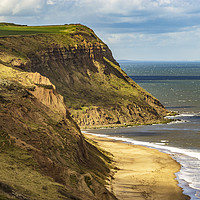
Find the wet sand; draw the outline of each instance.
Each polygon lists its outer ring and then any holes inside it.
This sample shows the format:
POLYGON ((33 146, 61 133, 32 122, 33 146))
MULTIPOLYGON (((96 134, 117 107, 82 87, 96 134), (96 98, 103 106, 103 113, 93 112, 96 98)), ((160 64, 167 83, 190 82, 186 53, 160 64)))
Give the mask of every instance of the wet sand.
POLYGON ((119 200, 186 200, 191 199, 183 194, 182 189, 177 185, 178 183, 174 174, 180 170, 180 165, 168 155, 157 150, 141 146, 134 145, 130 144, 126 144, 121 142, 105 138, 98 137, 87 134, 83 134, 88 138, 94 140, 100 147, 109 152, 113 154, 113 158, 116 166, 119 170, 115 171, 114 178, 111 183, 107 188, 114 193, 119 200))

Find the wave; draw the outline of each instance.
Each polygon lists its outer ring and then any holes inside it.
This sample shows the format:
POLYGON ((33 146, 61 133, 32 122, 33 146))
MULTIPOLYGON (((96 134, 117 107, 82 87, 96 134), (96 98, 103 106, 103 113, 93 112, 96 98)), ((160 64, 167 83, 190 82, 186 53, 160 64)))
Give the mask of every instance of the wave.
POLYGON ((174 116, 167 116, 164 118, 171 119, 175 119, 173 118, 177 119, 176 118, 186 117, 190 117, 199 116, 200 113, 182 113, 178 114, 174 116))
POLYGON ((182 113, 178 115, 175 116, 178 117, 191 117, 198 116, 200 114, 198 113, 182 113))

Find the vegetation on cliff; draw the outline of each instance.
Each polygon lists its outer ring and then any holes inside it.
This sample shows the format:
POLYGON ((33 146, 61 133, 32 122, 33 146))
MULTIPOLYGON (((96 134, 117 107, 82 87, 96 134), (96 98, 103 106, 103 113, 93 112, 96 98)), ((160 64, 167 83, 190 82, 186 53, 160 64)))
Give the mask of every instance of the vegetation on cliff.
POLYGON ((80 24, 76 25, 71 25, 35 27, 4 25, 0 26, 1 33, 0 42, 0 62, 5 65, 19 68, 25 71, 38 72, 50 79, 53 84, 57 87, 58 92, 64 96, 64 100, 74 119, 82 128, 85 127, 121 125, 128 125, 154 123, 158 123, 165 120, 163 119, 167 112, 157 99, 145 91, 127 76, 122 70, 119 65, 114 59, 110 50, 95 34, 91 29, 80 24))
POLYGON ((81 133, 78 126, 72 119, 64 104, 62 96, 57 93, 54 85, 47 78, 42 76, 38 73, 31 73, 22 71, 0 64, 0 164, 0 199, 39 200, 55 200, 63 199, 69 200, 105 199, 114 200, 115 198, 110 192, 105 189, 106 180, 109 175, 111 160, 103 151, 97 148, 86 140, 81 133))
POLYGON ((160 102, 130 79, 114 59, 107 45, 100 40, 90 28, 79 24, 75 24, 59 26, 47 26, 35 27, 23 26, 7 23, 0 23, 0 164, 0 199, 41 200, 67 199, 80 200, 99 199, 112 200, 117 199, 104 187, 110 174, 112 159, 107 153, 98 148, 81 134, 79 127, 110 126, 116 126, 151 123, 157 123, 163 121, 167 112, 160 102))

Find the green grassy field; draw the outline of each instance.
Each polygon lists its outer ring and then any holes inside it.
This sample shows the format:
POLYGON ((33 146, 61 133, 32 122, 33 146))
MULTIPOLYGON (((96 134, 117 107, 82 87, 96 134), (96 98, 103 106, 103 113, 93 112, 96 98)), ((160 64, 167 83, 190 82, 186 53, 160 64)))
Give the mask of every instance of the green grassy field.
MULTIPOLYGON (((17 25, 9 23, 0 23, 0 38, 1 36, 18 35, 25 35, 43 33, 52 33, 50 34, 60 33, 64 34, 76 32, 77 30, 80 31, 83 29, 83 25, 72 25, 74 24, 66 25, 62 25, 44 26, 31 26, 17 25)), ((84 32, 86 30, 85 26, 84 28, 84 32)), ((89 27, 88 30, 89 32, 89 27)))

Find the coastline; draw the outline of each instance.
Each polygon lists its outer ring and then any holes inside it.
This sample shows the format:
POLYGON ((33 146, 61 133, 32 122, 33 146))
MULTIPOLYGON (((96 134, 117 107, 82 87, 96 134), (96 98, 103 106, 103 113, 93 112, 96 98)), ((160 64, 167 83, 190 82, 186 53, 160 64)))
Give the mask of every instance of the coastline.
POLYGON ((84 133, 87 138, 91 139, 96 142, 99 147, 111 153, 113 156, 115 167, 120 170, 115 170, 113 178, 107 188, 114 193, 119 200, 123 199, 124 200, 162 200, 189 200, 190 198, 182 193, 182 189, 177 185, 178 181, 174 178, 176 178, 175 173, 179 171, 181 166, 167 154, 161 152, 157 150, 146 147, 124 143, 123 142, 101 137, 95 136, 90 134, 84 133))
MULTIPOLYGON (((170 123, 174 121, 174 119, 166 118, 163 120, 159 121, 155 122, 155 121, 151 123, 140 123, 134 124, 136 123, 115 124, 104 125, 88 126, 80 126, 80 129, 83 131, 85 131, 97 129, 104 129, 117 128, 130 127, 134 127, 148 125, 162 124, 166 124, 170 123)), ((173 115, 169 115, 166 117, 173 117, 176 115, 171 114, 173 115)), ((172 112, 171 110, 170 112, 172 112)), ((178 113, 177 115, 179 115, 178 113)))

